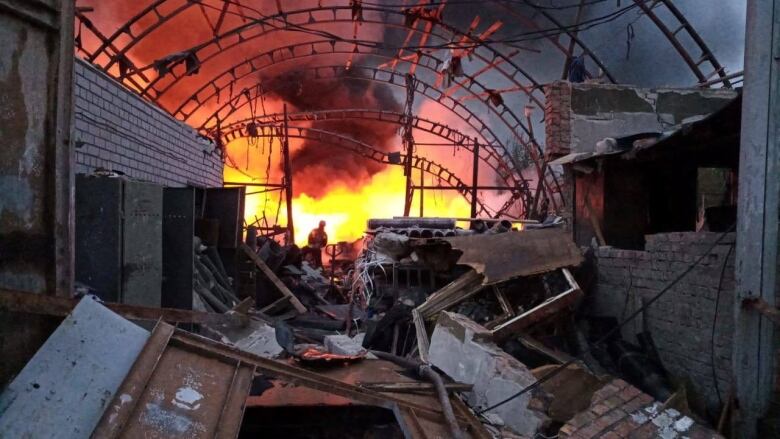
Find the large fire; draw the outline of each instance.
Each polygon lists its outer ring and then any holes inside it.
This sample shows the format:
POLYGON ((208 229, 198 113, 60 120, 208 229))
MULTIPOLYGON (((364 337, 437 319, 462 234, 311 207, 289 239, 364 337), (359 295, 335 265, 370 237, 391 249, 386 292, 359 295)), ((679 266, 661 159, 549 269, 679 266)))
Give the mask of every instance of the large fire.
MULTIPOLYGON (((296 245, 306 245, 308 233, 317 226, 320 220, 326 221, 330 242, 354 242, 363 236, 368 218, 387 218, 403 214, 405 182, 402 167, 389 165, 385 169, 371 176, 359 186, 353 186, 340 179, 337 173, 330 176, 333 182, 326 194, 315 197, 304 192, 294 198, 293 205, 296 245)), ((230 143, 227 148, 228 154, 235 158, 237 168, 225 166, 225 180, 233 182, 252 182, 252 176, 264 174, 268 157, 253 146, 255 159, 251 159, 246 167, 246 141, 241 139, 230 143), (263 162, 262 169, 256 167, 263 162)), ((452 191, 426 191, 424 195, 424 216, 459 217, 469 216, 470 206, 463 197, 452 191)), ((284 226, 287 222, 285 206, 279 206, 280 197, 278 191, 247 196, 245 211, 246 222, 250 225, 265 214, 272 226, 279 212, 278 224, 284 226)), ((419 214, 419 195, 413 202, 413 211, 419 214)), ((272 168, 271 182, 277 182, 279 173, 272 168)), ((249 187, 246 192, 257 192, 263 189, 249 187)), ((415 179, 419 182, 419 172, 415 172, 415 179)), ((296 174, 297 178, 306 178, 306 175, 296 174)), ((426 178, 426 184, 432 183, 426 178)))
MULTIPOLYGON (((265 33, 262 38, 251 39, 203 58, 197 73, 176 82, 171 81, 172 87, 160 95, 158 104, 172 112, 205 83, 238 64, 270 50, 304 42, 313 44, 315 56, 286 59, 294 52, 277 53, 277 61, 251 74, 243 74, 246 66, 233 71, 235 82, 216 81, 222 88, 188 116, 185 122, 212 135, 235 124, 265 115, 280 114, 286 105, 290 112, 361 109, 403 113, 406 90, 394 83, 379 82, 365 67, 378 65, 382 58, 347 45, 347 52, 327 38, 320 40, 316 35, 291 30, 265 33), (350 66, 349 73, 324 78, 311 72, 313 66, 350 66), (229 101, 233 111, 227 116, 219 111, 229 101)), ((354 241, 361 238, 369 218, 403 215, 405 180, 401 166, 379 164, 349 150, 307 139, 291 138, 290 142, 295 192, 292 205, 297 245, 306 244, 307 234, 322 220, 326 221, 330 242, 354 241)), ((287 0, 280 2, 253 0, 243 4, 230 3, 230 13, 224 15, 223 2, 195 2, 201 7, 183 7, 175 22, 187 26, 188 32, 180 32, 181 26, 163 26, 125 54, 136 66, 146 66, 170 55, 196 47, 214 36, 213 22, 221 21, 224 30, 246 26, 245 13, 258 17, 276 14, 279 8, 290 9, 323 6, 313 0, 287 0)), ((280 183, 282 179, 278 138, 235 139, 226 146, 225 181, 248 183, 280 183)), ((296 125, 339 134, 383 153, 399 152, 402 148, 398 124, 366 119, 315 120, 296 125)), ((415 153, 441 165, 471 185, 472 158, 470 153, 423 129, 415 129, 414 138, 420 146, 415 153)), ((264 192, 263 187, 249 186, 245 213, 247 225, 263 220, 260 226, 286 226, 287 219, 281 191, 264 192)), ((122 2, 100 2, 93 0, 79 0, 79 6, 93 6, 90 17, 107 35, 152 1, 122 2)), ((479 135, 460 114, 418 93, 412 112, 417 116, 458 130, 470 139, 479 135)), ((471 207, 457 191, 424 191, 424 216, 468 217, 471 207)), ((335 22, 311 27, 345 37, 400 44, 405 32, 390 33, 382 24, 348 26, 335 22)), ((482 162, 479 173, 479 184, 496 185, 496 173, 482 162)), ((502 205, 507 195, 489 192, 480 194, 480 199, 495 208, 502 205)), ((101 42, 87 31, 79 40, 87 51, 96 49, 101 42)), ((433 84, 439 79, 436 73, 418 69, 416 74, 433 84)), ((419 191, 414 199, 412 215, 419 214, 419 191)), ((426 175, 425 185, 440 185, 438 179, 426 175)), ((420 170, 414 170, 415 184, 420 182, 420 170)), ((139 29, 150 24, 136 24, 139 29)), ((397 74, 404 70, 399 64, 397 74)), ((199 98, 209 93, 201 92, 199 98)))

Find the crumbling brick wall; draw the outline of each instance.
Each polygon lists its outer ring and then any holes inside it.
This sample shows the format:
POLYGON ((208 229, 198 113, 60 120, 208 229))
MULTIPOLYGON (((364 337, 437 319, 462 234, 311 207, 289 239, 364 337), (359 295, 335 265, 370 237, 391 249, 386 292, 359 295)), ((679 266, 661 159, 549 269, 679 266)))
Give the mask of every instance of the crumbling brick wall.
POLYGON ((571 123, 571 95, 572 91, 570 83, 566 81, 556 81, 545 88, 545 137, 546 141, 545 152, 549 158, 554 158, 566 155, 570 153, 571 123))
MULTIPOLYGON (((699 410, 716 406, 719 402, 712 371, 712 334, 714 322, 714 362, 720 396, 725 400, 730 388, 735 280, 734 275, 734 251, 729 251, 736 241, 733 233, 724 238, 702 262, 670 290, 648 308, 647 312, 626 326, 623 331, 623 338, 636 343, 635 334, 642 332, 645 323, 653 338, 664 366, 674 377, 689 384, 691 404, 699 410), (719 295, 716 320, 716 301, 719 295)), ((597 252, 598 280, 596 290, 590 298, 590 312, 595 315, 616 317, 620 320, 632 313, 657 294, 699 258, 720 237, 718 233, 679 232, 646 236, 646 251, 621 250, 602 246, 597 252)))
POLYGON ((691 120, 703 117, 720 109, 737 96, 737 91, 724 89, 697 89, 641 88, 626 85, 575 83, 556 81, 545 88, 546 101, 545 106, 545 151, 548 156, 555 157, 573 153, 594 152, 597 142, 607 137, 620 137, 646 132, 664 132, 691 120))
POLYGON ((721 435, 698 424, 691 418, 672 408, 666 408, 638 389, 619 379, 615 379, 594 393, 589 409, 578 414, 561 428, 558 438, 567 439, 614 438, 650 439, 663 438, 674 439, 678 438, 723 439, 721 435))
POLYGON ((75 147, 75 173, 91 173, 97 168, 120 171, 133 178, 172 187, 190 185, 212 187, 222 186, 223 165, 217 154, 208 154, 214 146, 198 136, 195 130, 139 97, 83 60, 76 59, 74 67, 74 116, 73 139, 75 147))

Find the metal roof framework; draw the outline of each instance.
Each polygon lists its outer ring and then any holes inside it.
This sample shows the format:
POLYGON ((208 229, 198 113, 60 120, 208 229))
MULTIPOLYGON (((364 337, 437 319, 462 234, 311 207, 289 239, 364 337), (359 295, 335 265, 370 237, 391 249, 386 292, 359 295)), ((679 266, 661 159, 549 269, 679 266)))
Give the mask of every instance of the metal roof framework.
MULTIPOLYGON (((511 149, 492 128, 488 119, 499 122, 512 136, 512 141, 525 149, 536 171, 541 190, 558 209, 561 203, 558 179, 551 167, 546 165, 542 147, 534 140, 530 120, 517 115, 501 96, 520 94, 531 105, 544 110, 542 84, 548 80, 535 78, 523 67, 517 50, 507 50, 500 44, 490 44, 490 38, 501 26, 500 21, 483 28, 477 16, 466 29, 447 21, 442 15, 447 0, 426 8, 424 2, 402 9, 359 2, 305 8, 285 7, 278 0, 276 13, 264 14, 237 0, 155 0, 110 34, 103 34, 81 10, 76 17, 100 42, 99 46, 86 54, 86 59, 148 100, 163 107, 178 119, 194 125, 205 135, 219 136, 219 143, 247 134, 240 128, 248 123, 240 111, 269 92, 256 77, 280 63, 339 54, 348 57, 347 65, 310 67, 306 72, 323 81, 341 75, 406 88, 405 74, 416 74, 418 69, 440 75, 435 84, 416 79, 416 94, 445 108, 481 137, 480 158, 517 192, 511 200, 521 200, 517 210, 523 215, 531 214, 533 193, 517 164, 511 149), (169 70, 160 73, 157 64, 135 65, 132 60, 135 48, 148 39, 154 39, 161 28, 174 25, 177 17, 199 10, 210 27, 209 37, 176 53, 169 70), (276 41, 271 36, 287 32, 306 33, 321 25, 354 25, 353 38, 329 38, 329 34, 316 33, 321 39, 276 46, 248 59, 240 59, 212 77, 191 74, 201 66, 219 59, 220 55, 233 48, 276 41), (402 47, 392 56, 371 45, 383 43, 376 38, 356 37, 361 26, 379 26, 407 31, 403 46, 416 44, 421 47, 406 50, 402 47), (459 75, 445 86, 441 73, 453 57, 469 59, 475 73, 459 75), (185 81, 196 90, 171 106, 162 104, 176 86, 185 81), (228 91, 231 97, 204 120, 196 121, 199 110, 218 101, 228 91), (502 80, 506 88, 494 90, 478 78, 489 72, 502 80), (376 65, 354 65, 355 58, 376 60, 376 65), (240 24, 225 18, 229 15, 242 17, 240 24)), ((655 24, 685 62, 701 85, 731 87, 731 78, 690 23, 671 0, 631 0, 655 24), (682 40, 693 41, 701 55, 693 56, 682 40)), ((558 27, 559 35, 544 35, 554 47, 564 55, 564 75, 572 55, 577 51, 602 70, 610 82, 618 81, 608 68, 576 33, 586 1, 580 0, 575 26, 565 25, 546 9, 527 2, 536 11, 533 19, 502 0, 487 1, 530 29, 540 31, 545 26, 558 27), (560 36, 568 38, 568 44, 561 42, 560 36)), ((355 108, 340 115, 398 124, 403 118, 388 112, 355 108)), ((415 127, 452 140, 459 140, 461 135, 440 123, 415 118, 415 127)), ((299 121, 322 116, 322 111, 300 115, 299 121)), ((504 214, 513 206, 505 204, 497 214, 504 214)), ((340 138, 338 133, 327 133, 330 140, 340 138)), ((276 120, 273 115, 263 115, 266 121, 276 120)))

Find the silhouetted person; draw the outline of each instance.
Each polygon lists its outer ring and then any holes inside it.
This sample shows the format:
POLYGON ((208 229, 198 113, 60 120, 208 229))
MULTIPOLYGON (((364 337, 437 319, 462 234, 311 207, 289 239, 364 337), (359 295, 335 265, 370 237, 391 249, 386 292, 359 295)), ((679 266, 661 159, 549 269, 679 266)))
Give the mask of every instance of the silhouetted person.
POLYGON ((586 69, 585 62, 585 57, 584 55, 585 54, 572 58, 569 68, 568 75, 568 80, 573 83, 582 83, 587 79, 591 79, 591 75, 589 73, 586 69))
POLYGON ((315 268, 322 267, 322 249, 328 244, 328 236, 325 230, 326 222, 321 220, 319 223, 319 227, 311 231, 308 237, 308 253, 311 254, 314 260, 315 268))

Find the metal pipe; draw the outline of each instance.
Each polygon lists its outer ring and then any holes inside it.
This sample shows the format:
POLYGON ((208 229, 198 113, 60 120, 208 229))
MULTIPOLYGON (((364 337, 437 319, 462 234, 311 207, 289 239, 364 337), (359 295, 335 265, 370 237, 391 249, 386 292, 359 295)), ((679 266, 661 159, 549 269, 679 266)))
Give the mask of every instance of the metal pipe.
POLYGON ((402 218, 382 219, 368 219, 367 229, 374 230, 382 228, 395 229, 413 228, 414 227, 432 229, 454 229, 456 225, 456 221, 453 219, 439 218, 426 218, 400 217, 402 218))
POLYGON ((293 208, 292 204, 293 200, 293 179, 289 146, 289 131, 287 105, 285 103, 284 108, 284 123, 283 127, 284 131, 284 139, 282 148, 284 165, 284 177, 286 201, 287 219, 287 225, 289 240, 290 244, 295 242, 293 216, 293 208))
POLYGON ((471 217, 477 217, 477 204, 479 168, 479 155, 480 145, 478 140, 475 136, 474 142, 473 155, 472 183, 471 194, 472 197, 471 202, 471 217))
POLYGON ((448 392, 441 377, 431 366, 418 361, 397 356, 386 352, 373 350, 371 352, 379 358, 385 360, 392 362, 407 369, 415 371, 419 376, 428 380, 433 384, 436 389, 437 395, 442 407, 442 410, 453 439, 463 439, 464 436, 458 424, 450 401, 448 392))

